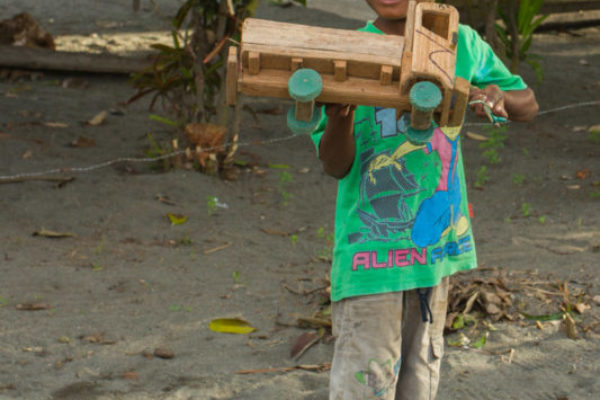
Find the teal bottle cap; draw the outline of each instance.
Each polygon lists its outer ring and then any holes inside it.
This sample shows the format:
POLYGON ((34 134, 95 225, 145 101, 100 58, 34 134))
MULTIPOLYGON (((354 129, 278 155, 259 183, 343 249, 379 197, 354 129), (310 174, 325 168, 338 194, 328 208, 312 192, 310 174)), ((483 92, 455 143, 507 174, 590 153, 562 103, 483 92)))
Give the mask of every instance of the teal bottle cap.
POLYGON ((312 69, 299 69, 293 73, 288 82, 288 90, 291 97, 296 100, 302 102, 308 102, 313 100, 320 95, 323 85, 322 79, 318 72, 312 69))
POLYGON ((442 96, 440 89, 434 84, 428 81, 421 81, 414 84, 410 91, 409 98, 411 105, 418 110, 426 112, 434 110, 441 102, 442 96))

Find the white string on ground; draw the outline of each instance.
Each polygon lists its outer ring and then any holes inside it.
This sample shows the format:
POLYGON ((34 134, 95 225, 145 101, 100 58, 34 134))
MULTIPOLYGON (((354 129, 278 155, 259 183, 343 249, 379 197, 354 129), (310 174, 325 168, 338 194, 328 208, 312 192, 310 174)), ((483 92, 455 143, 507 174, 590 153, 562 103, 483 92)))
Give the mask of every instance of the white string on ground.
MULTIPOLYGON (((13 175, 0 176, 0 181, 12 181, 27 178, 31 178, 55 174, 68 173, 84 173, 121 163, 148 163, 162 160, 185 154, 186 150, 180 150, 154 157, 143 157, 139 158, 133 157, 126 157, 109 160, 104 162, 83 167, 69 167, 57 168, 34 172, 26 173, 21 173, 13 175)), ((237 147, 244 147, 254 145, 265 145, 291 140, 300 136, 292 134, 287 136, 275 138, 267 140, 237 143, 237 147)), ((555 108, 538 112, 538 116, 569 109, 596 105, 600 105, 600 101, 590 101, 586 102, 576 103, 555 108)), ((222 145, 209 148, 202 148, 203 152, 218 150, 227 147, 227 145, 222 145)), ((465 123, 464 126, 489 126, 491 123, 465 123)))

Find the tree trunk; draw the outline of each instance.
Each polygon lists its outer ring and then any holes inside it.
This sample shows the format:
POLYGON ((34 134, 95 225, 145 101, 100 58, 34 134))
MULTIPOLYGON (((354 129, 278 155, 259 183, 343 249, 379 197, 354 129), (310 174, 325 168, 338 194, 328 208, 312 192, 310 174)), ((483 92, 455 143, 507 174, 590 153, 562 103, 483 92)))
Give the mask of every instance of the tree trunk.
POLYGON ((203 19, 201 14, 197 7, 194 7, 192 14, 193 28, 194 30, 191 43, 192 50, 195 56, 194 65, 194 77, 196 92, 196 103, 192 118, 193 122, 208 122, 208 114, 204 98, 205 79, 204 74, 204 67, 203 60, 207 53, 207 44, 208 42, 203 24, 203 19))
POLYGON ((517 17, 519 9, 519 0, 508 0, 508 10, 507 8, 509 26, 508 28, 511 39, 511 54, 512 52, 510 72, 514 73, 518 73, 519 67, 520 56, 519 52, 520 46, 520 39, 517 22, 517 17))

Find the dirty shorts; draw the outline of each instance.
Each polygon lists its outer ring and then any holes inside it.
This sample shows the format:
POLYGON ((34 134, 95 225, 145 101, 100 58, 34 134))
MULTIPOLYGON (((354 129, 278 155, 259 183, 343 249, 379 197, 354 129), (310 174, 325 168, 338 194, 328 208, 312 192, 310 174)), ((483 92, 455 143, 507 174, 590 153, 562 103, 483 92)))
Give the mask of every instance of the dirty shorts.
POLYGON ((437 392, 439 380, 439 372, 444 345, 443 336, 447 306, 448 286, 447 276, 439 285, 430 289, 421 289, 349 298, 333 303, 332 313, 333 321, 333 333, 336 338, 330 381, 330 400, 378 399, 393 400, 433 400, 437 392), (423 317, 428 318, 427 322, 423 322, 423 317))

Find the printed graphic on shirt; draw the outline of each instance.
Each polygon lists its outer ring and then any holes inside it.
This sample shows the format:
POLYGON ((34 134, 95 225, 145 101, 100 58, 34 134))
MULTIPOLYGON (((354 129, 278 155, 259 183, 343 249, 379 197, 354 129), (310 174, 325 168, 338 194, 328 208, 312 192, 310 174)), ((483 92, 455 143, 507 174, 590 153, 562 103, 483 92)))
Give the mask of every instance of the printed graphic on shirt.
MULTIPOLYGON (((376 152, 376 143, 401 134, 406 131, 409 116, 405 115, 397 121, 395 109, 375 108, 374 125, 370 130, 372 136, 358 140, 373 142, 360 156, 361 179, 358 209, 357 213, 362 224, 357 232, 348 235, 349 244, 372 241, 389 242, 409 239, 415 248, 393 250, 384 255, 373 252, 359 252, 354 255, 353 270, 359 265, 377 268, 383 265, 400 267, 414 264, 419 261, 420 250, 436 244, 453 230, 462 243, 456 242, 454 247, 437 251, 437 259, 471 250, 464 242, 467 238, 462 237, 468 230, 469 224, 461 209, 462 198, 458 173, 459 142, 458 135, 460 128, 437 127, 430 142, 425 145, 416 145, 404 140, 394 149, 376 152), (423 158, 414 156, 418 151, 432 156, 426 158, 427 165, 423 165, 423 158), (414 195, 423 200, 418 203, 410 200, 414 195)), ((362 125, 370 120, 361 120, 362 125)))

